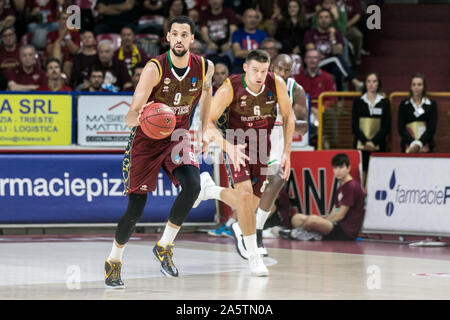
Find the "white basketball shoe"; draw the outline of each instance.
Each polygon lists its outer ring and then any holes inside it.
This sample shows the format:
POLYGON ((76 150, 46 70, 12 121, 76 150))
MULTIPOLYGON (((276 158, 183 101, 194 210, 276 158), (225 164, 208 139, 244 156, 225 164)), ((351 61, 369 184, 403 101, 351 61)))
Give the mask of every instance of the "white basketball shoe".
POLYGON ((206 195, 206 190, 207 188, 212 186, 216 186, 215 182, 213 180, 208 172, 204 172, 200 174, 201 184, 201 190, 196 201, 194 202, 193 207, 193 208, 197 208, 200 204, 203 201, 207 200, 212 199, 206 195))

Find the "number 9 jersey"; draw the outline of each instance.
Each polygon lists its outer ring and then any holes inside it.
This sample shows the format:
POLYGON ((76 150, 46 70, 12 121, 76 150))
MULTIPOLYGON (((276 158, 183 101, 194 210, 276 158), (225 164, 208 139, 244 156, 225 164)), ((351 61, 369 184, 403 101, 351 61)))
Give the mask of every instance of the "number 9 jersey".
POLYGON ((135 193, 145 193, 155 190, 160 169, 163 168, 176 187, 179 183, 172 172, 178 167, 184 165, 193 165, 198 167, 198 163, 192 146, 186 136, 188 134, 190 118, 195 106, 200 99, 206 71, 205 66, 206 60, 201 57, 190 53, 188 66, 184 69, 175 69, 170 58, 170 51, 154 58, 148 63, 155 63, 159 71, 159 82, 153 89, 148 101, 164 103, 174 111, 176 118, 176 125, 173 134, 161 140, 152 139, 145 135, 140 126, 134 127, 131 131, 124 157, 122 170, 124 181, 124 187, 126 194, 135 193), (184 129, 182 133, 177 129, 184 129))

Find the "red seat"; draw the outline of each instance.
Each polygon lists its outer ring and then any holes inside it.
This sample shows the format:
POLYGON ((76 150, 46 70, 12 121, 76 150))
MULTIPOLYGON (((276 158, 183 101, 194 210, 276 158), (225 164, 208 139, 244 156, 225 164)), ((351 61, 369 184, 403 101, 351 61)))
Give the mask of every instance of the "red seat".
POLYGON ((136 37, 136 43, 137 47, 145 51, 149 56, 150 57, 154 57, 158 55, 160 50, 161 44, 161 40, 159 36, 154 34, 138 34, 134 37, 136 37))
POLYGON ((147 15, 139 18, 138 23, 138 25, 158 25, 162 26, 163 24, 164 17, 159 15, 147 15))

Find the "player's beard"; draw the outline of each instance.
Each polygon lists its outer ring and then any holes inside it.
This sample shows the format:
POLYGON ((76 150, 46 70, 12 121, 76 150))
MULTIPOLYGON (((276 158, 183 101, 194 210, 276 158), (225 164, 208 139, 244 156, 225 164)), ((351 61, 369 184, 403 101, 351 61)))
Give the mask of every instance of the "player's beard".
POLYGON ((186 54, 188 50, 186 49, 185 49, 182 51, 178 53, 176 51, 174 46, 173 48, 171 48, 172 53, 176 56, 178 57, 182 57, 186 54))

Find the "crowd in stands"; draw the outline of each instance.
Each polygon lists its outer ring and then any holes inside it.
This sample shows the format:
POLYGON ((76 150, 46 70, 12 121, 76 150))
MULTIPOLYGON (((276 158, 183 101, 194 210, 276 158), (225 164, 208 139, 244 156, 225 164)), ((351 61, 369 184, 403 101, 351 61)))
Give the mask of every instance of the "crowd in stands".
MULTIPOLYGON (((350 0, 164 0, 0 0, 0 90, 19 91, 75 91, 106 92, 133 91, 145 64, 153 57, 168 50, 168 44, 165 39, 169 19, 180 14, 188 15, 196 24, 195 40, 191 47, 192 52, 210 59, 216 66, 214 85, 216 89, 224 80, 228 74, 243 72, 242 64, 249 51, 255 49, 265 49, 273 59, 281 52, 290 55, 294 62, 291 75, 305 89, 311 100, 311 135, 313 142, 317 126, 317 99, 322 91, 345 91, 362 90, 364 96, 355 101, 353 120, 354 145, 363 151, 366 168, 368 154, 373 151, 386 149, 381 137, 386 135, 390 120, 386 115, 388 101, 381 96, 381 81, 376 74, 369 74, 363 83, 356 76, 364 54, 370 54, 363 49, 365 30, 363 20, 364 12, 362 4, 370 1, 350 0), (67 9, 71 5, 77 5, 81 10, 80 28, 70 28, 72 21, 67 9), (381 134, 368 137, 367 128, 361 129, 361 124, 367 125, 373 117, 382 119, 381 124, 377 124, 381 134), (368 81, 376 81, 376 89, 368 81)), ((411 98, 401 103, 399 117, 399 126, 403 151, 420 152, 433 150, 433 130, 437 106, 424 95, 417 92, 425 92, 425 78, 419 74, 410 85, 411 98), (426 129, 425 138, 416 137, 418 129, 421 134, 426 129), (416 82, 423 85, 421 91, 416 82), (407 125, 414 122, 415 127, 407 125)), ((333 105, 336 99, 330 98, 324 102, 326 107, 333 105)))
POLYGON ((355 75, 355 69, 361 64, 362 40, 363 34, 358 28, 362 15, 361 0, 258 0, 248 1, 226 0, 63 0, 0 0, 0 30, 1 34, 0 65, 2 90, 36 90, 47 82, 46 67, 49 60, 60 63, 62 86, 52 87, 52 91, 93 89, 89 81, 92 67, 102 67, 105 72, 102 89, 115 92, 131 90, 134 67, 167 50, 169 45, 165 39, 168 20, 172 17, 183 14, 193 18, 197 27, 192 51, 210 59, 216 64, 220 62, 227 66, 230 74, 242 72, 242 64, 249 50, 261 48, 268 51, 274 59, 279 52, 288 54, 298 61, 294 76, 300 76, 302 60, 309 49, 315 49, 319 54, 319 67, 332 76, 337 90, 347 89, 347 83, 353 84, 356 89, 361 85, 355 75), (71 5, 77 5, 81 10, 80 28, 70 28, 73 19, 66 9, 71 5), (32 51, 34 56, 27 61, 25 55, 32 51), (21 48, 28 48, 23 53, 21 48))

